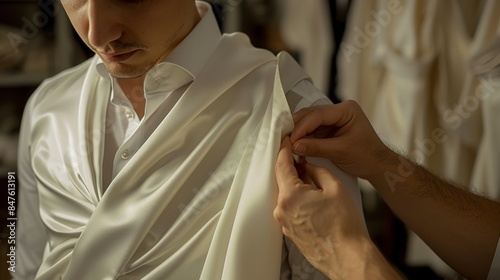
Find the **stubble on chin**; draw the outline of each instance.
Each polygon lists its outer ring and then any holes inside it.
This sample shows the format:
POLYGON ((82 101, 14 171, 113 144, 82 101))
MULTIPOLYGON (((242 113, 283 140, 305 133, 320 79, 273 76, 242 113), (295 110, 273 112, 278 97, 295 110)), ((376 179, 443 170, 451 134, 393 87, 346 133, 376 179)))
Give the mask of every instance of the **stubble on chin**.
POLYGON ((149 61, 142 65, 136 66, 130 66, 122 64, 123 65, 112 65, 115 63, 104 62, 106 68, 111 75, 116 78, 123 79, 130 79, 137 78, 141 77, 145 75, 156 65, 156 61, 149 61))

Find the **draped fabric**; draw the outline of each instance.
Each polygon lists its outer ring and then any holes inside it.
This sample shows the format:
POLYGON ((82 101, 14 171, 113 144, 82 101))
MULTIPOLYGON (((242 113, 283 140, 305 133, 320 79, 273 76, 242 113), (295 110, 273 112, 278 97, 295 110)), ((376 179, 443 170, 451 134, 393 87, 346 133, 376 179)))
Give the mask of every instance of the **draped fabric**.
MULTIPOLYGON (((104 192, 102 181, 103 136, 110 83, 95 72, 96 58, 43 84, 27 105, 23 129, 31 133, 22 137, 29 139, 31 162, 39 198, 40 217, 47 231, 47 244, 36 279, 279 279, 282 247, 282 232, 271 216, 278 196, 274 173, 274 163, 282 137, 291 131, 293 123, 284 92, 308 77, 286 53, 277 58, 267 52, 253 48, 243 35, 225 35, 204 69, 140 149, 116 176, 104 192), (83 78, 85 87, 79 88, 74 84, 81 84, 83 78)), ((346 185, 353 186, 352 178, 347 177, 346 185)))
POLYGON ((484 159, 477 158, 480 142, 492 139, 493 131, 499 131, 498 127, 485 128, 492 116, 483 112, 484 106, 493 106, 494 101, 498 63, 494 58, 499 48, 500 20, 497 15, 500 8, 498 1, 479 1, 474 3, 475 9, 462 9, 458 1, 417 1, 374 0, 366 2, 354 1, 346 33, 339 57, 339 91, 343 99, 353 99, 358 100, 383 138, 441 175, 465 185, 471 185, 493 197, 498 197, 499 190, 495 190, 500 182, 500 175, 490 171, 482 176, 478 175, 478 166, 486 164, 484 159), (487 101, 482 98, 481 91, 487 91, 487 101), (475 25, 467 22, 477 21, 475 25))
MULTIPOLYGON (((498 100, 499 87, 500 19, 500 2, 493 0, 471 1, 448 0, 440 1, 373 0, 353 2, 345 37, 339 55, 339 92, 342 98, 358 100, 382 138, 436 173, 490 197, 500 200, 500 151, 493 143, 500 141, 500 127, 497 120, 500 104, 498 100)), ((424 263, 435 257, 438 270, 445 272, 439 260, 424 243, 412 236, 410 240, 409 259, 424 263)))

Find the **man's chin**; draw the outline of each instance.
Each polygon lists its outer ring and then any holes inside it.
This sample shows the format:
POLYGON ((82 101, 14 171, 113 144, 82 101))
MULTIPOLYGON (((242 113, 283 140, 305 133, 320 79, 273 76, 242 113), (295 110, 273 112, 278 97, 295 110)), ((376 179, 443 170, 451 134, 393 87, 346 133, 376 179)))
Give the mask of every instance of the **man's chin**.
POLYGON ((118 79, 132 79, 141 77, 145 75, 147 73, 114 73, 110 72, 111 76, 118 79))
POLYGON ((137 67, 122 65, 112 65, 116 63, 105 63, 107 69, 111 76, 112 76, 119 79, 132 79, 141 77, 145 75, 150 69, 149 67, 137 67))

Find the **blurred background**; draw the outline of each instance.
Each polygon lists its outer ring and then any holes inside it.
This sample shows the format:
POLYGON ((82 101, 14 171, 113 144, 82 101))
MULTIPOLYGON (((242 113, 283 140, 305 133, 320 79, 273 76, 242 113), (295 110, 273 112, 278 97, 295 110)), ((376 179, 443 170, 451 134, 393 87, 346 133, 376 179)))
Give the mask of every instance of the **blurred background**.
MULTIPOLYGON (((490 0, 211 0, 220 22, 220 28, 225 32, 241 31, 249 35, 254 45, 274 52, 287 51, 295 57, 311 76, 317 87, 335 103, 350 98, 358 101, 383 139, 398 150, 410 156, 434 172, 470 188, 480 194, 500 200, 500 151, 497 146, 500 141, 500 39, 500 1, 490 0)), ((52 0, 0 0, 0 174, 5 190, 0 192, 1 207, 0 260, 0 279, 8 279, 6 262, 8 230, 4 227, 7 220, 7 172, 16 170, 17 139, 24 103, 43 80, 65 69, 84 61, 93 55, 78 38, 58 1, 52 0)), ((428 247, 396 218, 367 182, 361 182, 365 216, 371 236, 385 256, 409 279, 461 279, 458 275, 441 261, 428 247)))

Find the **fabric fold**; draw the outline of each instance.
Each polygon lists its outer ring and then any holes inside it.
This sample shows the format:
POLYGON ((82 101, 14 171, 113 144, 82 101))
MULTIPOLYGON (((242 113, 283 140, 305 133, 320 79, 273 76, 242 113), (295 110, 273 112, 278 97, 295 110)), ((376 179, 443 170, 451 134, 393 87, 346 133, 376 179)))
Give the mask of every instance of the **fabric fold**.
MULTIPOLYGON (((56 207, 43 207, 42 217, 49 228, 49 246, 38 274, 38 279, 177 279, 278 279, 280 274, 282 238, 281 230, 272 217, 277 191, 274 175, 274 164, 282 137, 291 131, 294 123, 284 93, 300 81, 309 78, 288 54, 281 54, 277 58, 268 52, 251 47, 245 35, 225 35, 205 67, 158 127, 112 181, 104 193, 99 179, 102 160, 106 102, 110 96, 97 96, 96 92, 109 91, 109 82, 98 75, 94 66, 84 75, 89 86, 80 90, 81 99, 70 102, 76 109, 73 114, 74 119, 95 121, 82 121, 69 135, 79 135, 70 146, 78 148, 70 159, 77 159, 78 172, 68 172, 73 189, 59 189, 56 182, 40 180, 41 201, 48 204, 60 205, 71 201, 66 219, 56 207), (85 190, 85 195, 74 197, 77 190, 85 190), (78 223, 67 223, 74 218, 78 223), (215 68, 221 71, 208 71, 215 68)), ((41 161, 34 164, 34 172, 41 178, 51 177, 41 161)), ((53 162, 64 162, 64 155, 57 155, 53 162)), ((60 143, 66 148, 69 143, 60 143)))

